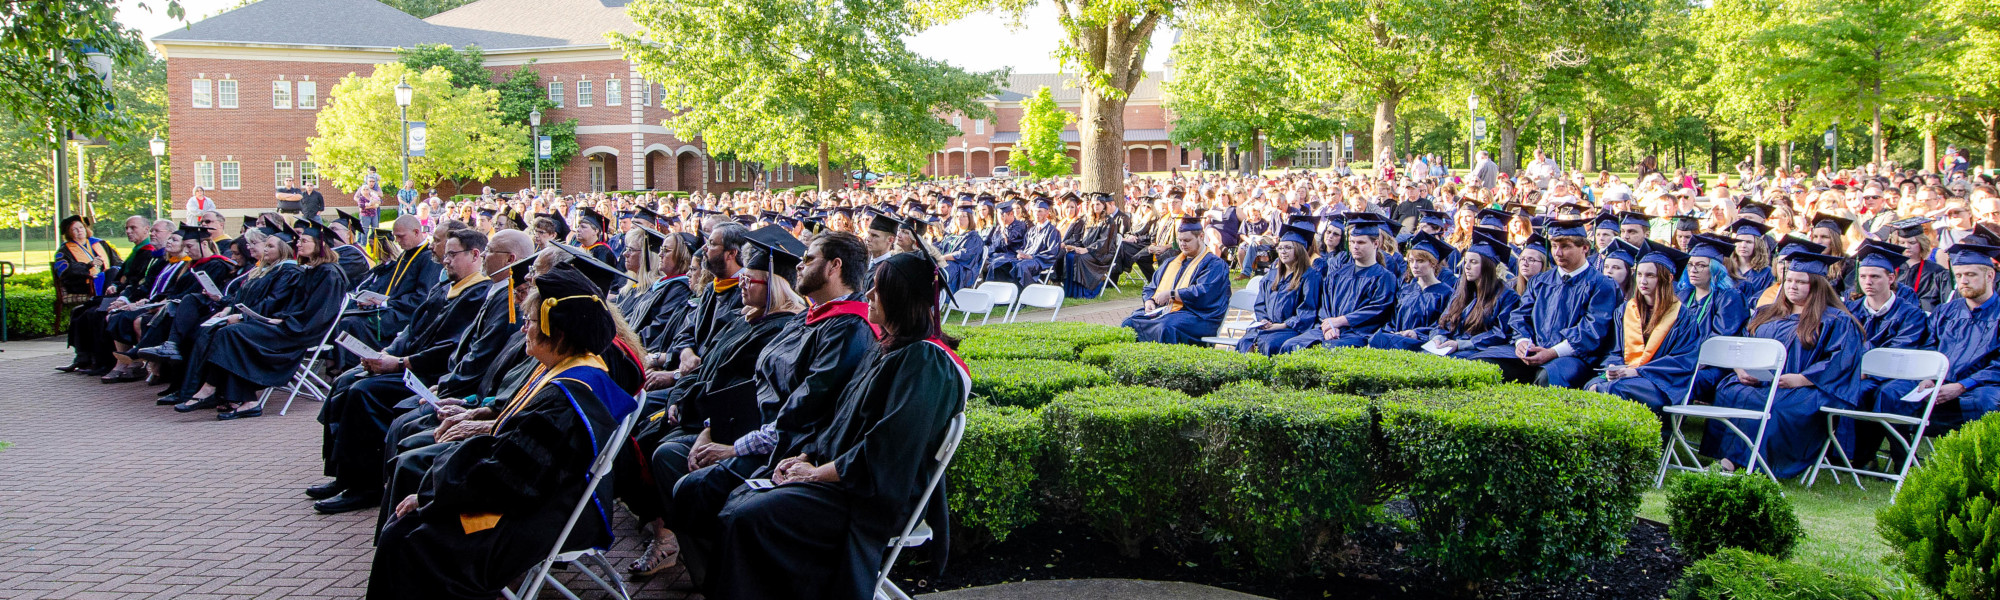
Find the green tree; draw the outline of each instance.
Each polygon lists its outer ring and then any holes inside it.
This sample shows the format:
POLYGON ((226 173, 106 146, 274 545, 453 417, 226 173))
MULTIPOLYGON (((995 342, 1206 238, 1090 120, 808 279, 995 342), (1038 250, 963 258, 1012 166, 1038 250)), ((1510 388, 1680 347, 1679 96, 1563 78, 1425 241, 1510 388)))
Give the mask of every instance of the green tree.
MULTIPOLYGON (((84 170, 77 174, 75 146, 69 156, 73 188, 86 189, 96 195, 95 213, 106 220, 137 214, 153 214, 154 175, 149 143, 151 136, 167 137, 166 66, 161 58, 150 53, 137 55, 140 60, 119 63, 112 81, 115 102, 123 127, 107 147, 83 149, 84 170)), ((53 150, 46 123, 20 119, 0 113, 0 136, 13 141, 0 146, 0 227, 14 228, 21 224, 18 214, 26 210, 31 226, 51 226, 54 219, 54 194, 51 185, 53 150)), ((162 176, 167 177, 167 164, 161 161, 162 176)), ((166 200, 167 208, 172 209, 172 200, 166 200)))
POLYGON ((381 0, 386 4, 420 19, 426 18, 470 3, 475 0, 381 0))
POLYGON ((1344 98, 1349 104, 1373 106, 1372 149, 1396 148, 1400 104, 1414 97, 1439 91, 1444 52, 1436 46, 1437 35, 1425 29, 1431 22, 1410 10, 1416 5, 1394 0, 1318 0, 1297 5, 1270 4, 1255 8, 1265 14, 1259 20, 1274 25, 1274 31, 1295 30, 1297 39, 1288 44, 1287 68, 1303 77, 1303 84, 1310 86, 1310 97, 1332 100, 1344 98))
MULTIPOLYGON (((501 121, 508 123, 527 123, 531 111, 540 110, 546 112, 555 108, 542 87, 533 61, 506 74, 497 82, 493 80, 493 74, 485 68, 482 49, 476 46, 456 49, 444 44, 425 44, 409 49, 398 49, 399 60, 413 72, 426 71, 432 67, 440 67, 450 73, 453 86, 462 90, 494 90, 499 94, 497 107, 501 121)), ((551 156, 540 164, 542 172, 557 172, 581 149, 575 138, 576 118, 559 122, 545 122, 538 133, 551 137, 551 156)), ((521 159, 519 167, 522 172, 531 172, 536 168, 532 145, 521 159)))
POLYGON ((1067 147, 1060 137, 1063 130, 1076 116, 1059 108, 1048 86, 1041 86, 1036 93, 1021 102, 1023 113, 1019 123, 1020 138, 1010 155, 1009 164, 1017 173, 1034 178, 1048 178, 1068 175, 1073 172, 1074 160, 1067 154, 1067 147))
POLYGON ((1694 58, 1685 73, 1692 90, 1685 103, 1712 107, 1715 125, 1727 135, 1752 142, 1761 161, 1763 142, 1776 142, 1780 167, 1789 167, 1792 161, 1790 144, 1782 143, 1809 134, 1816 126, 1798 117, 1808 91, 1797 81, 1777 81, 1777 76, 1807 52, 1809 47, 1766 33, 1794 19, 1784 0, 1716 0, 1707 7, 1696 10, 1689 22, 1689 34, 1695 44, 1694 58))
POLYGON ((880 170, 916 170, 958 130, 941 117, 957 112, 973 119, 990 118, 991 112, 979 99, 996 93, 1006 72, 971 73, 907 51, 902 40, 915 32, 913 14, 905 0, 855 0, 837 3, 824 0, 636 0, 626 10, 640 29, 637 34, 611 33, 612 40, 650 81, 663 85, 662 105, 679 108, 664 123, 681 138, 701 138, 711 153, 732 153, 741 158, 771 164, 813 164, 821 189, 835 189, 841 182, 832 165, 865 163, 880 170))
POLYGON ((1238 143, 1252 155, 1239 163, 1247 174, 1265 163, 1259 139, 1272 149, 1285 152, 1307 141, 1329 138, 1337 126, 1332 103, 1315 100, 1291 60, 1296 49, 1319 46, 1315 38, 1255 26, 1263 7, 1219 8, 1192 13, 1183 25, 1182 36, 1172 50, 1174 70, 1165 85, 1166 106, 1177 120, 1172 140, 1178 144, 1211 147, 1238 143), (1294 43, 1302 39, 1314 40, 1305 44, 1294 43))
MULTIPOLYGON (((1196 3, 1214 0, 1053 0, 1059 10, 1058 23, 1065 35, 1057 53, 1067 67, 1075 67, 1081 75, 1083 99, 1079 130, 1082 165, 1081 188, 1088 192, 1116 193, 1122 189, 1124 125, 1124 109, 1132 89, 1143 79, 1145 59, 1154 29, 1196 3)), ((1012 14, 1017 22, 1038 0, 928 0, 919 10, 926 24, 951 21, 985 9, 1012 14)))
POLYGON ((1793 19, 1768 31, 1773 43, 1795 45, 1808 51, 1780 58, 1772 82, 1779 86, 1806 90, 1803 111, 1816 122, 1868 122, 1872 139, 1871 161, 1886 161, 1887 141, 1883 134, 1883 112, 1942 91, 1945 85, 1937 70, 1926 67, 1937 61, 1950 63, 1957 27, 1937 19, 1930 0, 1794 0, 1799 3, 1789 12, 1793 19))
POLYGON ((320 175, 346 190, 358 187, 369 164, 391 174, 400 168, 402 136, 398 108, 394 100, 394 87, 404 79, 414 90, 409 119, 427 122, 428 138, 425 156, 409 158, 411 180, 418 189, 449 181, 458 189, 470 182, 517 174, 521 158, 528 152, 526 124, 502 119, 498 108, 499 94, 492 90, 454 88, 450 71, 439 66, 416 74, 399 62, 379 65, 371 76, 347 75, 330 92, 328 105, 318 113, 316 136, 308 140, 308 152, 320 166, 320 175))
MULTIPOLYGON (((0 0, 0 77, 8 83, 0 87, 0 111, 20 121, 44 123, 50 132, 73 130, 84 134, 122 136, 133 130, 120 111, 105 109, 116 100, 114 92, 103 88, 88 65, 84 52, 91 49, 107 53, 120 65, 145 62, 148 52, 138 33, 115 20, 116 3, 111 0, 0 0)), ((158 6, 175 19, 185 18, 178 0, 138 2, 136 8, 149 11, 158 6)), ((55 139, 54 133, 37 137, 55 139)))
POLYGON ((1942 20, 1962 24, 1964 33, 1955 43, 1953 54, 1961 58, 1956 63, 1932 62, 1933 68, 1949 73, 1951 86, 1947 93, 1948 112, 1972 115, 1983 128, 1983 167, 1989 169, 2000 168, 2000 11, 1996 11, 1989 0, 1948 0, 1939 6, 1942 20))

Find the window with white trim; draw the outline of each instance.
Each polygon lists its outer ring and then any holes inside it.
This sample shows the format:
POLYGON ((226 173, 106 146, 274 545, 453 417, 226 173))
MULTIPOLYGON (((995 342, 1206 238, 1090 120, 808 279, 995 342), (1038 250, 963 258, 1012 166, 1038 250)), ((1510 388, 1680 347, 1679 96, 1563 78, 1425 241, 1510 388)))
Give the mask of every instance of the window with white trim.
POLYGON ((272 82, 272 101, 274 109, 288 109, 292 108, 292 82, 280 80, 272 82))
POLYGON ((601 192, 605 191, 605 165, 603 160, 594 157, 589 163, 590 188, 592 192, 601 192))
POLYGON ((733 161, 729 161, 729 175, 727 181, 731 182, 735 182, 739 181, 740 171, 738 161, 731 160, 733 161))
POLYGON ((219 183, 218 188, 224 190, 233 190, 240 189, 240 161, 224 161, 219 164, 219 183))
POLYGON ((238 108, 238 84, 236 80, 225 79, 217 81, 217 96, 216 107, 230 109, 238 108))
POLYGON ((196 185, 207 190, 212 190, 216 188, 215 183, 215 163, 211 161, 196 161, 195 168, 196 185))
POLYGON ((652 106, 654 101, 654 92, 655 86, 649 83, 644 86, 644 90, 642 106, 652 106))
POLYGON ((594 99, 594 84, 590 81, 578 81, 576 88, 577 100, 576 105, 579 107, 588 107, 593 105, 594 99))
POLYGON ((962 130, 962 115, 954 114, 952 121, 953 126, 962 130))
POLYGON ((617 79, 607 79, 605 82, 605 97, 607 106, 617 106, 622 104, 622 82, 617 79))
POLYGON ((294 174, 294 162, 281 160, 274 163, 274 186, 283 186, 286 181, 293 178, 294 174))
POLYGON ((298 161, 298 168, 301 185, 312 185, 317 186, 319 182, 316 163, 311 161, 298 161))
POLYGON ((985 129, 984 125, 985 123, 984 119, 974 120, 974 134, 985 134, 985 129))
POLYGON ((213 93, 212 80, 206 79, 193 79, 191 100, 193 108, 213 108, 213 93))
POLYGON ((564 87, 562 82, 558 81, 553 81, 548 84, 548 98, 557 108, 561 108, 565 106, 566 97, 564 93, 564 87))
POLYGON ((316 82, 312 81, 300 81, 296 83, 296 100, 295 104, 298 109, 317 109, 317 103, 316 82))
POLYGON ((547 190, 560 189, 560 169, 546 169, 540 172, 538 179, 533 185, 536 189, 547 190))

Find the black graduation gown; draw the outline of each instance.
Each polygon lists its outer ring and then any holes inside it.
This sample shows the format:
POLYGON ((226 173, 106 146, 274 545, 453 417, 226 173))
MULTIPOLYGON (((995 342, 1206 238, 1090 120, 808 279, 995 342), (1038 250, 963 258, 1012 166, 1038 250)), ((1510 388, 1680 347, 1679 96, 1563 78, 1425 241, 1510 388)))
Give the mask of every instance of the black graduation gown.
POLYGON ((1914 291, 1920 309, 1927 313, 1933 311, 1936 307, 1949 301, 1955 297, 1954 278, 1950 269, 1930 260, 1925 260, 1915 265, 1906 265, 1899 271, 1897 280, 1900 285, 1914 291))
POLYGON ((215 328, 207 338, 207 359, 210 369, 222 369, 260 387, 274 387, 287 383, 311 346, 318 343, 340 313, 341 294, 334 292, 346 288, 344 276, 337 265, 330 263, 302 269, 286 295, 286 304, 258 311, 261 315, 282 320, 277 324, 247 319, 238 323, 215 328))
MULTIPOLYGON (((667 352, 674 341, 674 336, 695 308, 695 299, 684 276, 666 282, 654 291, 657 295, 650 305, 647 327, 634 329, 648 350, 654 352, 667 352)), ((669 360, 677 363, 677 356, 669 360)))
POLYGON ((348 282, 350 290, 361 285, 369 273, 372 267, 366 254, 360 247, 353 245, 336 246, 335 250, 339 257, 339 264, 348 282))
POLYGON ((679 350, 692 348, 697 356, 705 356, 722 334, 734 329, 744 322, 741 313, 741 290, 739 285, 722 292, 715 292, 712 285, 707 289, 702 290, 694 309, 684 317, 684 321, 674 335, 673 341, 668 348, 671 363, 677 363, 679 350))
MULTIPOLYGON (((834 463, 841 481, 788 484, 760 491, 739 486, 721 512, 721 548, 703 592, 710 598, 869 599, 890 538, 901 531, 935 467, 934 459, 952 417, 963 409, 970 384, 956 357, 933 342, 918 342, 875 354, 843 394, 831 419, 804 449, 814 464, 834 463)), ((942 489, 931 498, 926 520, 934 529, 948 521, 942 489)), ((945 543, 949 534, 940 528, 932 543, 945 543)), ((796 455, 781 447, 779 456, 796 455)))
MULTIPOLYGON (((176 314, 176 325, 180 327, 184 316, 189 329, 184 333, 182 351, 186 365, 181 394, 182 398, 191 398, 199 389, 215 347, 211 341, 219 332, 235 325, 201 326, 208 318, 222 309, 240 303, 267 317, 278 317, 272 306, 288 304, 306 271, 296 263, 288 261, 272 266, 256 277, 254 270, 232 282, 234 290, 226 290, 224 297, 209 310, 202 310, 187 314, 176 314)), ((252 324, 254 328, 274 328, 268 324, 260 326, 252 324)))
MULTIPOLYGON (((721 404, 738 401, 754 402, 754 395, 746 397, 726 396, 717 393, 753 380, 761 351, 783 330, 801 316, 795 313, 781 313, 767 316, 742 328, 719 343, 713 353, 705 358, 694 376, 677 383, 670 391, 667 400, 669 405, 680 404, 680 428, 689 433, 697 433, 704 428, 703 422, 721 418, 756 408, 721 404)), ((731 443, 738 435, 723 435, 724 427, 717 427, 712 434, 715 443, 731 443)))
MULTIPOLYGON (((439 455, 419 485, 420 508, 406 516, 390 520, 383 528, 372 564, 367 599, 492 599, 505 586, 547 555, 585 490, 589 468, 599 451, 616 442, 609 439, 621 419, 632 410, 632 398, 617 387, 603 369, 579 365, 558 373, 497 425, 494 434, 477 436, 451 445, 439 455), (492 527, 466 534, 466 515, 499 515, 492 527)), ((573 527, 565 548, 607 547, 611 541, 609 487, 600 485, 594 508, 586 508, 573 527)))
POLYGON ((419 248, 406 251, 395 260, 384 262, 370 271, 369 285, 362 288, 386 295, 390 298, 380 310, 354 315, 343 319, 342 329, 373 346, 380 347, 405 328, 427 296, 428 289, 440 282, 439 274, 441 267, 430 254, 428 242, 419 248))
POLYGON ((1113 219, 1105 219, 1100 223, 1084 228, 1076 241, 1071 243, 1066 237, 1065 244, 1078 246, 1089 250, 1083 253, 1065 252, 1064 267, 1066 271, 1066 281, 1087 297, 1094 297, 1116 261, 1120 238, 1124 233, 1117 229, 1119 222, 1113 219))
MULTIPOLYGON (((483 382, 494 365, 499 362, 510 341, 520 335, 520 315, 516 314, 513 322, 509 322, 509 296, 504 282, 490 284, 481 307, 470 327, 454 346, 454 350, 443 361, 445 375, 437 381, 437 393, 442 397, 460 398, 476 395, 490 395, 490 392, 481 392, 483 382)), ((419 364, 434 357, 427 353, 418 357, 412 357, 412 367, 429 370, 429 366, 419 364)))

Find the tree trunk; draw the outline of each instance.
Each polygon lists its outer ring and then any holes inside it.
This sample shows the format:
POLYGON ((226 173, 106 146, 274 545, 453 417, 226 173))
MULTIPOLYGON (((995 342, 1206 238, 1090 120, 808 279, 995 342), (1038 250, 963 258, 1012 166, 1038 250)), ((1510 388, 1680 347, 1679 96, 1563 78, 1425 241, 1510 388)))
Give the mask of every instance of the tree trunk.
POLYGON ((1793 145, 1789 142, 1782 142, 1777 145, 1779 164, 1780 170, 1789 170, 1791 166, 1792 161, 1791 150, 1793 145))
POLYGON ((1985 150, 1982 165, 1984 169, 1993 169, 2000 166, 2000 111, 1990 111, 1978 115, 1985 128, 1985 150))
MULTIPOLYGON (((1403 92, 1383 93, 1376 107, 1372 137, 1373 152, 1379 157, 1380 149, 1393 147, 1395 143, 1395 137, 1397 126, 1397 108, 1403 96, 1403 92)), ((1377 164, 1378 171, 1383 165, 1377 164)))
MULTIPOLYGON (((818 186, 820 191, 837 190, 837 184, 830 167, 828 144, 822 142, 817 145, 817 160, 816 165, 818 186)), ((945 175, 945 163, 941 161, 938 174, 940 178, 945 175)))
POLYGON ((1926 115, 1926 123, 1931 126, 1926 128, 1924 134, 1922 164, 1921 170, 1935 173, 1937 165, 1937 140, 1934 129, 1936 117, 1933 115, 1926 115))
POLYGON ((1500 157, 1499 166, 1501 171, 1510 175, 1514 174, 1518 169, 1518 155, 1516 146, 1520 129, 1515 126, 1502 124, 1500 131, 1500 157))
POLYGON ((1761 137, 1757 137, 1755 143, 1753 153, 1753 177, 1755 172, 1761 172, 1763 168, 1764 148, 1761 137))
POLYGON ((1578 172, 1587 174, 1599 170, 1596 153, 1597 147, 1597 125, 1594 119, 1586 118, 1581 125, 1580 136, 1580 152, 1582 156, 1582 162, 1578 172))
POLYGON ((1716 140, 1713 129, 1704 121, 1703 129, 1707 138, 1708 146, 1709 163, 1708 174, 1717 174, 1719 165, 1717 153, 1716 140))
POLYGON ((1871 137, 1871 162, 1879 166, 1885 162, 1886 146, 1882 136, 1881 108, 1879 104, 1872 110, 1871 137))

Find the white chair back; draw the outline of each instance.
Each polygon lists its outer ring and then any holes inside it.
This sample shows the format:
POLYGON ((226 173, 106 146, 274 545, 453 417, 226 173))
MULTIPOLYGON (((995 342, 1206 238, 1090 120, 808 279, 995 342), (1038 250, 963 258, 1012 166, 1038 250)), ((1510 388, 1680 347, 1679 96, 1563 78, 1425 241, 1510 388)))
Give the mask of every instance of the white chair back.
MULTIPOLYGON (((329 344, 338 329, 343 316, 349 308, 358 303, 355 293, 349 293, 343 296, 341 310, 327 327, 318 343, 313 347, 307 359, 299 367, 287 387, 289 392, 286 402, 279 412, 280 417, 286 415, 293 402, 303 392, 313 399, 323 401, 331 391, 332 385, 316 372, 320 358, 324 353, 335 349, 329 344)), ((275 388, 267 388, 260 396, 260 402, 268 398, 275 388)))
POLYGON ((982 325, 988 320, 995 305, 992 296, 984 291, 973 289, 962 289, 952 294, 956 309, 962 313, 961 325, 967 324, 971 314, 978 313, 985 315, 982 321, 982 325))
POLYGON ((1021 291, 1017 306, 1016 314, 1019 306, 1028 306, 1053 309, 1049 321, 1054 321, 1058 315, 1064 299, 1064 293, 1062 288, 1055 285, 1033 284, 1028 286, 1021 291))
POLYGON ((978 285, 975 289, 988 293, 992 298, 993 305, 1013 305, 1019 293, 1019 287, 1012 283, 993 281, 988 281, 978 285))
POLYGON ((925 489, 900 535, 889 542, 890 553, 885 557, 875 588, 877 597, 908 598, 900 590, 888 582, 888 576, 902 548, 917 546, 929 540, 932 530, 922 522, 930 501, 941 482, 964 434, 967 418, 962 410, 952 418, 938 452, 934 456, 937 463, 925 489))
POLYGON ((1936 351, 1887 348, 1876 348, 1864 354, 1861 364, 1861 375, 1890 379, 1907 380, 1943 380, 1949 376, 1950 362, 1948 357, 1936 351))
POLYGON ((1254 291, 1262 289, 1266 276, 1264 275, 1258 275, 1252 277, 1248 280, 1244 289, 1254 291))
POLYGON ((1674 403, 1661 409, 1667 420, 1668 439, 1662 453, 1655 481, 1656 487, 1661 486, 1669 469, 1700 471, 1699 456, 1680 430, 1681 421, 1689 417, 1721 424, 1728 433, 1749 446, 1748 464, 1742 466, 1747 474, 1755 474, 1762 464, 1766 476, 1772 476, 1769 466, 1760 454, 1778 389, 1777 379, 1783 375, 1787 354, 1786 345, 1770 339, 1726 336, 1719 336, 1703 341, 1688 387, 1674 403), (1760 410, 1689 404, 1703 366, 1743 370, 1755 376, 1767 390, 1765 402, 1760 410), (1740 419, 1756 420, 1757 428, 1754 435, 1744 431, 1734 422, 1740 419), (1688 459, 1685 464, 1680 460, 1684 452, 1688 459))
POLYGON ((1231 310, 1254 311, 1255 304, 1261 293, 1261 288, 1250 288, 1248 289, 1236 290, 1232 292, 1228 305, 1231 310))
MULTIPOLYGON (((1941 386, 1933 385, 1926 388, 1915 388, 1914 398, 1879 399, 1874 411, 1825 407, 1819 410, 1826 415, 1829 431, 1837 426, 1836 418, 1851 419, 1857 428, 1879 426, 1905 455, 1894 471, 1879 471, 1857 466, 1855 458, 1838 436, 1829 436, 1805 481, 1808 487, 1813 485, 1821 471, 1832 471, 1837 484, 1841 473, 1853 474, 1856 486, 1862 486, 1861 476, 1873 476, 1896 481, 1895 492, 1899 492, 1908 472, 1916 463, 1917 446, 1923 443, 1941 386), (1883 402, 1922 402, 1921 416, 1911 417, 1899 411, 1884 410, 1883 402), (1897 427, 1915 427, 1908 438, 1897 427), (1836 452, 1843 464, 1836 465, 1828 459, 1836 452)), ((1936 351, 1887 348, 1876 348, 1863 355, 1859 375, 1884 379, 1941 382, 1950 378, 1951 368, 1949 357, 1936 351)), ((1872 463, 1880 448, 1853 448, 1864 463, 1872 463)), ((1867 407, 1867 398, 1857 398, 1855 404, 1867 407)))
POLYGON ((1782 368, 1786 358, 1786 349, 1784 345, 1774 340, 1760 338, 1717 336, 1704 341, 1701 347, 1696 368, 1707 366, 1736 369, 1776 370, 1782 368))

